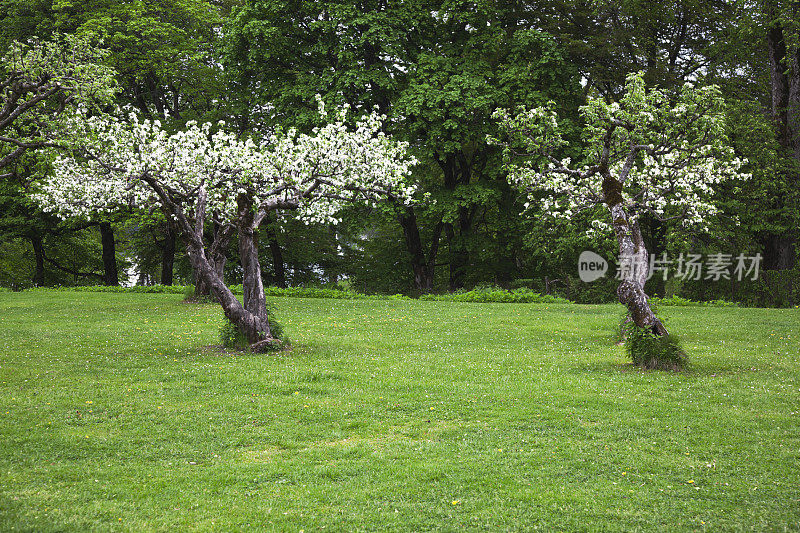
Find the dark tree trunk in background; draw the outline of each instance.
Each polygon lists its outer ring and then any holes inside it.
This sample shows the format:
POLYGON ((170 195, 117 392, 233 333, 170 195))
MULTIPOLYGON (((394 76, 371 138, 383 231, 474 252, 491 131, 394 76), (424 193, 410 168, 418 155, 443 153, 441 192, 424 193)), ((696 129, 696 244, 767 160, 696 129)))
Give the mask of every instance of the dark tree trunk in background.
POLYGON ((99 226, 100 230, 102 247, 102 256, 104 273, 102 280, 104 285, 111 286, 119 285, 118 270, 117 268, 115 242, 113 229, 108 222, 102 222, 99 226))
POLYGON ((508 287, 514 279, 518 278, 519 266, 518 252, 522 245, 519 235, 518 221, 521 217, 517 207, 516 199, 519 193, 503 180, 500 184, 501 190, 501 196, 498 205, 498 224, 496 236, 497 250, 497 256, 494 266, 495 280, 501 287, 508 287))
POLYGON ((398 220, 403 230, 404 237, 410 257, 410 261, 414 277, 414 290, 421 292, 428 292, 432 290, 435 277, 435 267, 441 235, 444 225, 441 219, 435 226, 427 256, 424 251, 420 234, 417 218, 412 208, 407 208, 403 214, 399 215, 398 220))
POLYGON ((165 225, 165 236, 162 251, 161 274, 161 285, 172 285, 173 283, 174 262, 176 247, 176 235, 172 224, 168 219, 165 225))
MULTIPOLYGON (((444 231, 448 242, 449 268, 449 287, 451 291, 463 288, 470 263, 469 236, 473 229, 473 222, 477 210, 476 206, 459 204, 457 208, 457 216, 454 223, 448 222, 444 224, 444 231)), ((459 186, 468 186, 472 180, 473 172, 472 163, 463 152, 455 152, 441 157, 437 155, 436 160, 443 172, 445 189, 454 192, 454 201, 457 197, 456 192, 459 186)))
POLYGON ((464 288, 470 264, 469 239, 472 232, 474 219, 478 208, 474 207, 459 207, 456 224, 446 223, 444 229, 448 240, 449 258, 449 290, 454 291, 464 288))
POLYGON ((145 272, 143 270, 139 275, 137 279, 136 285, 141 286, 147 286, 151 284, 150 276, 145 272))
POLYGON ((35 262, 35 268, 32 280, 33 285, 38 287, 44 285, 44 257, 43 240, 41 235, 35 234, 29 238, 33 247, 35 262))
POLYGON ((763 243, 764 249, 763 270, 790 270, 795 266, 797 253, 796 248, 796 240, 790 236, 774 235, 768 235, 763 243))
MULTIPOLYGON (((791 137, 789 129, 789 93, 790 85, 787 70, 786 58, 787 50, 783 32, 783 26, 776 20, 768 29, 767 40, 770 68, 771 100, 771 112, 777 131, 777 138, 782 147, 788 148, 788 142, 791 137)), ((775 17, 774 2, 767 0, 768 16, 775 17)))
POLYGON ((287 287, 285 264, 280 243, 278 242, 276 232, 268 228, 266 230, 268 238, 269 247, 271 252, 274 275, 273 281, 276 287, 285 288, 287 287))
MULTIPOLYGON (((800 165, 800 46, 792 54, 787 47, 785 29, 777 18, 778 10, 776 0, 767 0, 765 4, 766 16, 773 21, 767 31, 767 41, 770 69, 771 101, 771 113, 776 133, 777 140, 782 149, 800 165)), ((782 233, 770 235, 765 239, 764 268, 770 270, 792 269, 796 264, 797 252, 797 228, 782 233)), ((800 178, 796 172, 790 172, 783 178, 793 185, 795 190, 800 186, 800 178)), ((800 1, 790 4, 794 15, 800 19, 800 1)))

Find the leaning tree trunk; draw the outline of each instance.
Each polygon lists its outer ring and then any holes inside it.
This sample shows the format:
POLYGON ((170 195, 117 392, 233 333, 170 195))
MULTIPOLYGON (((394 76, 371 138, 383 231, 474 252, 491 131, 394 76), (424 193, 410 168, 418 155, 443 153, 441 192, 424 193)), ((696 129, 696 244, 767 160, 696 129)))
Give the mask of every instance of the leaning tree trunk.
MULTIPOLYGON (((195 289, 194 294, 197 296, 213 297, 213 293, 211 287, 205 278, 201 276, 195 271, 195 289)), ((207 259, 216 276, 224 280, 224 269, 226 258, 224 257, 220 258, 216 258, 210 254, 208 254, 207 259)))
POLYGON ((246 195, 240 195, 237 200, 238 206, 238 229, 240 261, 244 272, 243 281, 243 296, 244 308, 253 318, 254 327, 243 330, 252 346, 266 339, 271 339, 271 334, 268 317, 260 264, 258 257, 258 235, 254 228, 254 217, 252 199, 246 195))
POLYGON ((641 328, 647 328, 657 335, 662 336, 667 334, 667 330, 651 309, 649 299, 644 290, 644 285, 648 277, 649 259, 638 222, 631 219, 622 204, 621 192, 621 186, 617 180, 609 176, 604 179, 603 188, 612 218, 614 230, 619 247, 621 282, 617 290, 617 294, 620 302, 627 307, 630 316, 635 325, 641 328))
POLYGON ((206 257, 202 244, 198 244, 196 239, 189 237, 187 245, 188 256, 197 276, 203 279, 204 283, 209 287, 212 296, 222 305, 225 316, 243 332, 251 344, 251 349, 255 352, 263 351, 272 340, 268 322, 247 311, 242 304, 224 283, 206 257))
MULTIPOLYGON (((215 224, 214 231, 214 239, 206 254, 206 258, 219 279, 224 281, 224 268, 227 260, 226 253, 234 227, 229 225, 222 227, 215 224)), ((195 271, 195 296, 205 296, 212 297, 213 295, 210 287, 202 276, 199 276, 195 271)))
MULTIPOLYGON (((209 261, 203 238, 207 197, 205 190, 202 186, 198 192, 194 224, 191 223, 180 205, 175 204, 159 184, 153 179, 145 178, 152 187, 157 191, 169 214, 175 215, 187 247, 188 256, 195 274, 210 290, 211 295, 221 304, 225 316, 242 331, 251 343, 251 349, 255 352, 265 351, 274 341, 271 335, 268 321, 248 311, 225 284, 214 265, 209 261)), ((225 235, 229 235, 231 226, 225 226, 214 242, 208 255, 213 255, 225 235)))

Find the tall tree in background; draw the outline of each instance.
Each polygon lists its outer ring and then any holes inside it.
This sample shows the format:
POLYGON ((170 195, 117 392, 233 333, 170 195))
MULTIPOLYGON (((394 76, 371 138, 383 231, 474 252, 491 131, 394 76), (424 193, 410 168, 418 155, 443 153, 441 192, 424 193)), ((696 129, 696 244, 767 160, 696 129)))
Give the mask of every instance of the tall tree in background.
MULTIPOLYGON (((415 172, 415 178, 437 203, 431 206, 398 207, 393 214, 401 228, 417 291, 431 290, 442 251, 440 240, 446 241, 450 288, 464 287, 466 278, 486 240, 514 235, 508 231, 490 231, 485 227, 490 219, 516 220, 520 206, 502 174, 498 148, 487 145, 485 138, 497 126, 490 118, 494 108, 557 98, 567 108, 577 109, 577 76, 563 61, 552 39, 525 26, 526 13, 517 2, 459 2, 421 1, 397 3, 375 0, 354 3, 331 1, 314 3, 267 0, 249 0, 236 10, 226 29, 228 70, 235 73, 240 88, 255 96, 256 104, 241 108, 241 124, 285 122, 307 126, 309 96, 320 92, 328 101, 345 101, 356 107, 376 105, 391 116, 387 127, 393 134, 410 141, 423 161, 415 172)), ((505 245, 502 252, 511 254, 515 246, 505 245)))
POLYGON ((586 91, 593 89, 607 96, 620 96, 624 88, 626 76, 632 72, 643 72, 647 84, 673 89, 686 81, 704 77, 709 70, 713 70, 727 51, 729 32, 737 23, 737 18, 745 14, 748 8, 742 2, 726 0, 680 0, 668 3, 637 0, 622 2, 607 0, 592 1, 578 0, 545 0, 532 3, 530 23, 553 35, 564 48, 569 61, 579 70, 585 81, 586 91))
MULTIPOLYGON (((31 282, 35 285, 45 284, 45 263, 48 259, 45 249, 45 236, 57 237, 67 233, 68 226, 54 224, 52 219, 30 205, 26 191, 31 181, 47 167, 47 162, 39 157, 37 151, 58 145, 57 133, 66 117, 78 107, 94 108, 111 103, 118 89, 113 70, 102 63, 107 54, 95 46, 89 38, 67 35, 44 41, 32 38, 25 43, 11 42, 0 69, 0 177, 5 207, 0 224, 6 236, 29 240, 34 253, 35 265, 31 282)), ((113 244, 113 236, 107 224, 102 226, 105 273, 102 279, 107 284, 118 284, 117 262, 113 244)), ((49 262, 63 270, 71 270, 57 262, 50 253, 49 262)), ((76 277, 90 277, 95 274, 72 270, 76 277)))
MULTIPOLYGON (((496 132, 496 124, 490 116, 497 107, 513 107, 524 102, 543 103, 549 99, 557 100, 562 116, 575 115, 578 102, 578 81, 576 73, 565 64, 556 44, 548 35, 526 27, 525 20, 529 15, 516 3, 479 2, 469 9, 462 3, 446 3, 434 14, 427 45, 409 71, 409 83, 398 99, 397 111, 407 135, 413 140, 441 178, 438 190, 434 190, 448 247, 449 289, 455 290, 466 286, 468 273, 476 267, 476 255, 488 240, 512 239, 518 228, 506 227, 494 234, 478 233, 495 212, 498 223, 519 220, 521 204, 508 186, 497 148, 487 143, 486 136, 496 132)), ((514 264, 513 251, 519 247, 519 241, 502 243, 494 251, 508 264, 514 264)), ((499 269, 494 281, 508 281, 510 274, 507 269, 499 269)))
MULTIPOLYGON (((792 165, 783 169, 781 178, 785 183, 788 197, 782 203, 784 209, 792 206, 791 197, 797 202, 797 192, 800 181, 800 3, 795 1, 764 0, 764 6, 767 52, 769 60, 771 114, 780 155, 792 161, 792 165)), ((765 237, 765 267, 780 270, 793 268, 797 260, 797 226, 784 232, 770 234, 765 237)), ((800 205, 793 205, 794 209, 799 209, 800 205)))

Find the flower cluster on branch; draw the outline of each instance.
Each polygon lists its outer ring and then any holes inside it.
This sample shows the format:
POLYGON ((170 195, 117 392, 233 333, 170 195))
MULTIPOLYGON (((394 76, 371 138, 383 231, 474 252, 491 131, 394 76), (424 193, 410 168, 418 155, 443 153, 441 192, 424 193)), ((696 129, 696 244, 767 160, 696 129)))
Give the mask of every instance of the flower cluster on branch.
MULTIPOLYGON (((296 210, 305 220, 336 223, 336 214, 345 202, 359 201, 369 203, 388 197, 408 202, 415 191, 407 177, 416 160, 408 154, 408 145, 385 136, 381 130, 383 117, 375 112, 358 119, 352 128, 346 121, 348 110, 345 106, 337 111, 330 122, 305 135, 294 130, 272 135, 260 142, 237 136, 223 125, 189 123, 184 130, 169 135, 157 120, 141 120, 134 114, 122 119, 106 115, 90 116, 80 110, 70 116, 61 132, 63 143, 71 149, 67 155, 58 155, 54 160, 54 175, 44 182, 35 197, 45 209, 63 216, 89 216, 99 211, 113 210, 123 206, 137 207, 162 206, 174 217, 179 212, 196 219, 198 206, 222 224, 229 224, 239 218, 242 198, 251 207, 255 227, 270 212, 283 209, 296 210)), ((320 105, 322 117, 329 116, 320 105)))
POLYGON ((660 89, 646 89, 641 72, 628 75, 624 96, 617 102, 609 102, 599 97, 591 97, 580 112, 584 121, 583 138, 586 148, 580 165, 558 157, 559 149, 565 144, 553 105, 531 109, 520 109, 515 115, 501 109, 493 114, 510 137, 508 141, 493 140, 505 146, 508 156, 525 159, 509 166, 509 179, 529 193, 546 194, 542 208, 553 217, 571 218, 577 211, 603 203, 623 206, 632 218, 648 211, 661 220, 680 219, 684 224, 703 227, 707 216, 718 212, 713 199, 714 185, 731 178, 748 179, 749 175, 741 171, 744 162, 736 157, 725 134, 724 102, 717 87, 686 84, 674 98, 660 89))

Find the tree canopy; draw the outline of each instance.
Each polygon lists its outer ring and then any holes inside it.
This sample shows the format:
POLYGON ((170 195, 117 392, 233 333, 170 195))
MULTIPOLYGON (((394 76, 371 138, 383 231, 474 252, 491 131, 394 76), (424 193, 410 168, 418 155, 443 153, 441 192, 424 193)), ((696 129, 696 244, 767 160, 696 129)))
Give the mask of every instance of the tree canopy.
MULTIPOLYGON (((599 172, 575 180, 576 174, 552 172, 540 181, 537 158, 581 174, 603 159, 597 149, 610 121, 630 123, 610 133, 609 170, 620 179, 621 195, 630 200, 647 248, 657 255, 737 250, 763 254, 766 269, 790 273, 798 265, 797 228, 800 223, 800 129, 798 125, 798 13, 796 3, 773 0, 758 5, 737 0, 674 3, 553 1, 535 2, 424 0, 408 1, 183 0, 179 2, 94 0, 87 2, 9 0, 0 4, 4 53, 3 118, 20 117, 0 126, 5 199, 24 207, 38 177, 55 171, 48 156, 34 150, 56 144, 52 132, 63 131, 64 112, 94 102, 89 119, 124 106, 139 125, 161 123, 149 150, 177 134, 211 138, 222 130, 235 141, 260 146, 274 136, 296 142, 320 126, 315 94, 330 107, 349 105, 353 112, 341 126, 356 129, 357 118, 376 110, 387 117, 376 131, 404 142, 418 163, 408 169, 416 201, 345 203, 297 201, 296 211, 317 224, 305 225, 283 211, 267 217, 261 232, 256 232, 265 280, 276 283, 330 283, 341 279, 368 291, 423 293, 492 284, 529 287, 587 302, 614 296, 609 286, 576 284, 574 267, 581 249, 612 251, 609 215, 584 207, 604 194, 599 172), (550 143, 547 155, 531 144, 513 147, 528 153, 528 171, 504 165, 503 148, 489 140, 504 137, 502 125, 522 127, 524 118, 538 142, 550 143), (534 129, 535 113, 558 116, 557 128, 534 129), (682 131, 683 114, 720 118, 682 131), (727 140, 728 148, 695 142, 704 126, 711 137, 727 140), (671 139, 686 141, 694 148, 662 152, 671 139), (40 64, 26 73, 19 63, 26 53, 28 66, 40 64), (522 193, 514 184, 540 184, 522 193), (34 69, 48 72, 32 85, 34 69), (648 145, 631 156, 626 146, 648 145), (520 105, 529 110, 528 116, 514 114, 520 105), (636 72, 638 86, 633 92, 630 76, 636 72), (17 116, 11 101, 26 107, 17 116), (305 209, 314 204, 322 217, 305 209), (214 124, 205 130, 191 122, 214 124)), ((93 226, 75 217, 78 240, 88 242, 89 233, 102 229, 104 279, 129 262, 139 283, 193 281, 188 258, 177 245, 175 221, 154 211, 126 210, 93 226)), ((15 241, 8 250, 19 250, 23 238, 32 254, 20 260, 15 285, 56 278, 40 272, 71 243, 64 233, 49 235, 49 215, 28 210, 29 224, 21 221, 17 207, 0 224, 15 241), (21 224, 36 231, 16 231, 21 224)), ((220 237, 215 263, 228 277, 243 271, 236 234, 222 231, 223 221, 213 208, 204 229, 207 241, 220 237)), ((749 299, 730 287, 650 282, 653 291, 749 299)), ((253 181, 254 210, 271 190, 253 181)), ((230 211, 236 203, 227 184, 220 189, 230 211)), ((67 267, 77 273, 96 272, 88 258, 86 264, 67 267)), ((116 201, 130 205, 134 187, 116 201)), ((94 277, 75 276, 72 281, 83 284, 94 277)))

